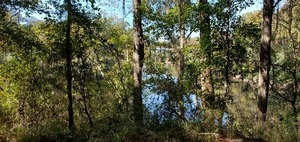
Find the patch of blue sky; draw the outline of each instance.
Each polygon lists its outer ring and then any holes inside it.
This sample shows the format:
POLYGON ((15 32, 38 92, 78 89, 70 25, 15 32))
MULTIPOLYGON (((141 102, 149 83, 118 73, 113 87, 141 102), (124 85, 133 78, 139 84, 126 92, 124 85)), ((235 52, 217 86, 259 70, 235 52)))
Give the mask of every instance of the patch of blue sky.
POLYGON ((241 15, 249 12, 253 12, 258 10, 262 10, 263 3, 262 2, 264 1, 260 0, 254 0, 254 2, 253 0, 254 4, 247 8, 241 11, 240 15, 241 13, 241 15))
MULTIPOLYGON (((123 21, 129 23, 131 27, 132 25, 133 16, 132 11, 132 0, 125 0, 125 12, 123 9, 123 0, 94 0, 96 1, 95 6, 99 8, 101 10, 91 10, 92 13, 97 15, 99 14, 104 17, 108 18, 123 19, 123 21)), ((262 9, 262 1, 260 0, 254 0, 254 5, 251 6, 241 11, 240 14, 245 14, 243 13, 251 12, 262 9)), ((43 13, 34 12, 29 15, 33 17, 38 20, 43 20, 47 15, 43 13)), ((48 0, 42 0, 43 6, 53 9, 54 8, 50 6, 49 2, 53 2, 53 0, 48 0), (47 2, 47 1, 48 1, 48 5, 47 2)), ((85 0, 83 0, 79 2, 82 6, 86 6, 87 4, 85 0)), ((200 34, 196 32, 192 33, 191 37, 196 37, 200 34)), ((192 2, 194 3, 197 1, 193 0, 192 2)))
MULTIPOLYGON (((242 15, 246 13, 251 12, 252 12, 260 10, 262 10, 262 4, 263 6, 262 0, 254 0, 253 3, 255 4, 248 6, 250 7, 248 7, 244 9, 240 12, 237 14, 242 15)), ((192 38, 199 37, 199 31, 195 32, 194 31, 191 35, 192 38)))
MULTIPOLYGON (((131 7, 132 2, 127 0, 125 2, 125 11, 123 11, 123 5, 122 1, 118 0, 96 0, 95 4, 95 7, 99 8, 99 10, 95 9, 92 10, 91 8, 87 9, 87 11, 95 15, 97 15, 99 14, 104 17, 109 18, 123 19, 124 21, 125 22, 132 23, 133 18, 132 14, 131 7)), ((38 20, 44 20, 47 16, 47 14, 40 12, 32 12, 31 11, 30 16, 33 17, 38 20)), ((52 0, 42 0, 41 3, 42 4, 41 6, 45 8, 47 9, 45 10, 54 10, 54 7, 49 3, 56 2, 52 0)), ((80 3, 81 7, 89 7, 90 3, 89 5, 85 0, 81 0, 80 3)), ((61 3, 62 1, 55 1, 61 3)), ((24 15, 25 17, 25 12, 24 15)))

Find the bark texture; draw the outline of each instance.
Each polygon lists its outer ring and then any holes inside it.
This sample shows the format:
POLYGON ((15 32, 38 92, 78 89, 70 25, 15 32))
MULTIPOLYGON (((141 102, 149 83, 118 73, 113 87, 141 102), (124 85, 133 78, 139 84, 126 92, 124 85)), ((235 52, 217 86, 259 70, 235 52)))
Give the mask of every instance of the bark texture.
POLYGON ((141 0, 134 0, 133 3, 133 14, 134 18, 133 20, 134 40, 133 63, 133 76, 134 80, 133 99, 133 114, 134 120, 137 125, 143 125, 143 114, 142 93, 142 71, 144 59, 144 45, 143 38, 142 19, 142 15, 140 7, 141 5, 141 0))
POLYGON ((68 115, 69 129, 71 132, 71 134, 74 130, 74 120, 73 105, 72 86, 72 67, 71 63, 72 59, 72 51, 71 34, 72 16, 72 7, 71 0, 65 0, 66 7, 67 13, 66 33, 65 37, 66 39, 65 51, 66 55, 66 71, 67 87, 68 105, 68 115))
POLYGON ((271 60, 270 52, 271 50, 272 28, 272 22, 273 8, 274 0, 264 0, 263 7, 263 11, 262 32, 261 36, 260 57, 259 74, 258 95, 258 104, 257 118, 258 122, 264 122, 266 119, 267 106, 268 102, 269 88, 269 83, 270 81, 269 76, 271 60))
POLYGON ((177 69, 178 75, 178 94, 175 94, 179 96, 178 104, 180 118, 181 117, 185 118, 184 117, 185 110, 184 105, 184 93, 182 81, 184 73, 184 56, 183 51, 182 51, 185 45, 185 26, 184 11, 186 3, 186 0, 178 0, 179 14, 179 23, 180 39, 179 48, 178 46, 176 50, 178 58, 177 62, 178 70, 177 69))

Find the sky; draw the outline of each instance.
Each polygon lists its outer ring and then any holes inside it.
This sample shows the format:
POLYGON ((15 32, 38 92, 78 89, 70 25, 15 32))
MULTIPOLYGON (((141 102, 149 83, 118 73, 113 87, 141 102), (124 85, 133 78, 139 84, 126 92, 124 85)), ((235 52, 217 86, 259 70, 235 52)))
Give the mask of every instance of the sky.
MULTIPOLYGON (((125 13, 123 13, 123 5, 122 1, 124 0, 101 0, 95 5, 100 7, 100 11, 96 11, 100 13, 101 13, 102 16, 107 17, 114 17, 119 19, 123 19, 125 23, 126 22, 129 23, 130 27, 132 25, 133 17, 131 8, 132 2, 132 0, 125 0, 125 13)), ((245 13, 260 10, 262 9, 262 0, 253 0, 254 3, 255 4, 247 8, 240 12, 241 15, 245 13)), ((42 14, 37 13, 33 13, 30 15, 34 17, 38 20, 42 20, 47 16, 42 14)), ((199 36, 199 32, 193 32, 191 35, 192 38, 198 37, 199 36)), ((81 3, 84 5, 86 5, 85 1, 81 3)), ((47 0, 43 0, 41 1, 45 1, 47 0)), ((84 1, 86 0, 82 0, 84 1)))
MULTIPOLYGON (((126 5, 125 8, 125 14, 123 13, 122 4, 123 6, 122 0, 99 0, 101 1, 97 4, 100 8, 100 12, 102 16, 109 17, 114 17, 124 19, 124 21, 130 23, 131 25, 133 18, 131 8, 131 4, 132 4, 131 0, 125 0, 126 5)), ((262 9, 262 0, 254 0, 255 4, 248 8, 242 11, 241 14, 258 10, 262 9)), ((43 20, 45 16, 45 15, 37 13, 32 13, 31 15, 39 20, 43 20)), ((84 2, 83 3, 84 5, 84 2)))
POLYGON ((248 13, 246 12, 251 12, 259 10, 263 9, 262 8, 262 4, 263 6, 262 0, 254 0, 254 2, 255 4, 242 11, 241 14, 248 13))
MULTIPOLYGON (((123 3, 119 0, 113 0, 113 2, 105 2, 108 3, 104 6, 105 5, 101 5, 101 9, 105 12, 104 13, 110 16, 115 16, 120 18, 124 18, 125 15, 125 19, 125 21, 130 23, 131 25, 133 18, 131 8, 131 0, 126 0, 126 9, 125 13, 127 14, 123 15, 122 4, 123 3), (112 4, 109 4, 110 3, 112 4)), ((246 12, 251 12, 259 10, 263 9, 262 8, 262 0, 254 0, 254 2, 255 4, 242 11, 241 14, 248 13, 246 12)), ((103 0, 106 1, 108 0, 103 0)))

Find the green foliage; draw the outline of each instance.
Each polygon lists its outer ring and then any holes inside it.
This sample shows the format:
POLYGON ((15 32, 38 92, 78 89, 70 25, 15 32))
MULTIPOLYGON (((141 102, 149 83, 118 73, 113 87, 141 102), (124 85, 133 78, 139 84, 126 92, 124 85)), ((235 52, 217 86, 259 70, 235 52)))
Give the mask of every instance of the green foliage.
POLYGON ((137 127, 132 120, 132 95, 133 83, 131 62, 133 47, 132 25, 124 22, 124 19, 118 19, 99 14, 100 8, 98 1, 90 0, 81 0, 73 1, 71 35, 72 51, 72 82, 75 124, 75 134, 71 135, 67 126, 67 83, 65 75, 66 67, 65 32, 66 17, 64 1, 8 0, 0 1, 0 136, 0 141, 67 141, 72 139, 76 141, 214 141, 218 138, 240 138, 245 140, 287 141, 299 141, 299 99, 298 90, 295 84, 299 81, 299 25, 299 5, 286 3, 276 12, 274 32, 272 47, 272 63, 270 92, 268 114, 264 127, 257 126, 255 122, 256 112, 256 101, 258 66, 260 39, 260 25, 262 13, 258 11, 240 15, 241 10, 251 5, 253 1, 234 0, 228 5, 227 1, 221 0, 203 4, 196 4, 190 1, 185 1, 183 23, 179 22, 179 1, 162 1, 156 0, 144 1, 142 6, 145 49, 145 58, 143 72, 143 97, 144 127, 137 127), (183 76, 178 75, 178 71, 176 50, 179 45, 179 30, 180 24, 185 24, 185 46, 182 50, 184 58, 184 71, 183 76), (200 20, 199 14, 201 10, 210 16, 210 24, 207 30, 209 38, 196 38, 205 22, 200 20), (204 75, 210 69, 212 73, 212 81, 214 85, 214 93, 203 91, 203 80, 209 77, 204 75), (40 21, 32 21, 22 13, 29 15, 36 12, 43 13, 47 17, 40 21), (180 104, 184 106, 185 114, 180 114, 180 104))
POLYGON ((23 134, 22 135, 18 141, 25 142, 29 142, 29 141, 33 142, 48 141, 67 141, 69 138, 68 133, 67 124, 63 122, 56 121, 52 122, 48 122, 47 124, 35 126, 32 127, 28 130, 24 130, 23 134))

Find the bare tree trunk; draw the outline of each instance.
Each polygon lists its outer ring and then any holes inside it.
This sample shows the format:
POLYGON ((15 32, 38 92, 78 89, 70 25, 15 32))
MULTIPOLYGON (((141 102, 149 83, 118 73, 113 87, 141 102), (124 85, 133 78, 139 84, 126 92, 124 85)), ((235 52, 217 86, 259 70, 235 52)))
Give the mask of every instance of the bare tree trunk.
POLYGON ((269 87, 269 76, 271 60, 270 52, 271 48, 272 27, 272 22, 273 8, 274 0, 264 0, 263 7, 263 13, 262 32, 261 36, 260 57, 259 74, 258 99, 257 118, 258 122, 264 122, 266 119, 267 105, 268 101, 269 87))
POLYGON ((71 63, 72 59, 72 47, 71 38, 70 33, 71 35, 72 16, 72 5, 70 0, 65 0, 65 2, 67 6, 66 8, 67 12, 67 16, 66 31, 66 45, 65 49, 66 53, 66 64, 67 72, 66 70, 67 87, 68 103, 68 115, 69 129, 72 135, 74 132, 74 120, 73 107, 72 88, 72 67, 71 63))
POLYGON ((226 43, 225 47, 226 47, 225 55, 226 59, 225 70, 225 86, 224 84, 225 90, 225 97, 227 96, 229 92, 230 82, 229 78, 230 62, 230 45, 231 47, 230 31, 231 26, 230 24, 231 10, 230 12, 231 8, 230 0, 227 0, 227 10, 228 10, 226 14, 226 19, 227 27, 225 35, 226 40, 225 38, 226 43))
POLYGON ((135 123, 139 126, 143 125, 143 114, 142 93, 142 71, 144 59, 144 44, 143 40, 142 19, 142 15, 140 5, 141 7, 141 0, 134 0, 133 3, 133 14, 134 18, 133 20, 134 40, 133 63, 133 75, 134 79, 133 100, 133 115, 135 123))
POLYGON ((204 53, 206 54, 204 59, 208 68, 208 69, 203 70, 201 74, 201 84, 202 92, 212 94, 214 94, 214 88, 212 71, 211 67, 210 67, 212 63, 211 60, 212 51, 211 47, 210 28, 210 24, 209 9, 207 0, 198 0, 198 3, 201 8, 199 15, 200 17, 200 25, 201 23, 200 30, 200 42, 201 48, 204 48, 204 53))
POLYGON ((178 89, 180 90, 176 92, 179 94, 175 94, 179 97, 178 103, 179 115, 181 115, 180 117, 184 118, 185 111, 184 104, 184 93, 182 81, 184 72, 184 56, 183 51, 182 51, 185 45, 185 33, 184 14, 185 0, 179 0, 177 6, 178 4, 179 10, 179 23, 180 39, 180 43, 179 48, 178 46, 176 50, 178 58, 177 64, 178 68, 178 89))

